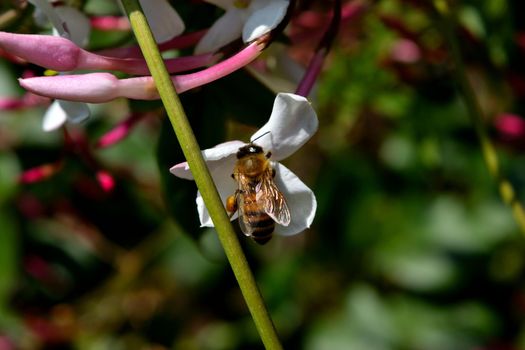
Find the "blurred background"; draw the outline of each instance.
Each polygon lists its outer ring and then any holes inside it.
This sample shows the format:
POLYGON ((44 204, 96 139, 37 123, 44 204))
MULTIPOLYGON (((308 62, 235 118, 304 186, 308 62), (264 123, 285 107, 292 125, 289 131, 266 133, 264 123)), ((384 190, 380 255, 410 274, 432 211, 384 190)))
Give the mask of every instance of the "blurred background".
MULTIPOLYGON (((342 3, 348 12, 311 99, 321 121, 318 133, 305 147, 284 162, 315 191, 319 205, 313 228, 295 237, 275 237, 263 247, 238 234, 286 349, 316 350, 361 349, 479 349, 508 350, 525 348, 525 241, 508 207, 504 205, 482 158, 480 145, 455 81, 457 76, 446 37, 429 0, 384 0, 342 3)), ((40 128, 48 100, 39 98, 32 106, 18 107, 3 103, 0 118, 0 349, 262 349, 261 343, 214 230, 199 228, 195 204, 195 183, 173 177, 167 169, 184 159, 160 103, 120 100, 90 107, 94 116, 87 122, 46 133, 40 128), (104 134, 132 113, 140 115, 128 137, 108 148, 97 143, 104 134)), ((502 171, 514 184, 519 199, 525 198, 525 65, 525 9, 522 1, 468 0, 451 3, 459 23, 454 33, 461 46, 465 69, 481 105, 489 133, 498 150, 502 171)), ((269 117, 275 93, 246 70, 209 85, 180 96, 203 149, 230 139, 246 140, 269 117)), ((271 67, 283 57, 295 67, 305 67, 327 23, 330 2, 301 1, 287 36, 268 49, 263 62, 271 67)), ((25 93, 16 80, 29 71, 41 76, 45 69, 0 57, 0 96, 4 99, 22 99, 25 93)), ((222 12, 200 1, 173 2, 190 31, 208 27, 222 12)), ((132 42, 130 32, 93 29, 88 49, 95 50, 132 42)), ((1 22, 1 30, 20 33, 43 32, 34 22, 29 6, 13 20, 1 22)), ((119 14, 117 5, 106 1, 75 1, 89 16, 119 14)), ((0 7, 3 15, 15 6, 7 0, 0 7)), ((281 73, 279 87, 294 85, 281 73)))

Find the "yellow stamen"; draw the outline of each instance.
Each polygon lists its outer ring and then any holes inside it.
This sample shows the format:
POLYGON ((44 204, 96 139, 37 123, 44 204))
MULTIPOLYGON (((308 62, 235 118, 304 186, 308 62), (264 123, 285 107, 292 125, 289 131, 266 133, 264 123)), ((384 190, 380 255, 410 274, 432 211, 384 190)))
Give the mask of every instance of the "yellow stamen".
POLYGON ((48 70, 45 70, 43 74, 45 75, 43 76, 54 76, 58 75, 58 72, 50 69, 46 69, 48 70))
POLYGON ((250 4, 250 0, 234 0, 233 4, 236 8, 243 9, 247 8, 250 4))

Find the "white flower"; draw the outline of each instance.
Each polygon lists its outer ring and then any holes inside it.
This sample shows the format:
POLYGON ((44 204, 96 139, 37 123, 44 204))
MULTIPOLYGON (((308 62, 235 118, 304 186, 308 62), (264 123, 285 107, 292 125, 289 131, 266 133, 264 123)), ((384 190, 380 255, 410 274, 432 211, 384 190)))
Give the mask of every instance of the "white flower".
POLYGON ((212 52, 237 39, 242 35, 243 41, 247 43, 258 38, 274 29, 284 18, 289 4, 289 0, 205 0, 225 10, 225 14, 216 21, 197 45, 195 49, 196 54, 212 52))
MULTIPOLYGON (((167 0, 139 0, 141 6, 148 21, 150 28, 157 43, 162 43, 171 39, 183 33, 185 29, 185 25, 179 15, 167 0)), ((117 2, 121 6, 123 14, 125 12, 120 0, 117 2)))
MULTIPOLYGON (((318 122, 316 114, 310 104, 304 97, 287 93, 280 93, 276 97, 271 115, 268 122, 249 139, 256 140, 255 144, 262 147, 265 154, 271 151, 271 164, 275 172, 274 182, 285 198, 291 214, 291 223, 287 226, 276 224, 275 233, 282 235, 293 235, 301 232, 310 226, 314 218, 317 205, 314 193, 292 172, 278 161, 285 159, 304 145, 317 130, 318 122)), ((237 185, 231 176, 237 159, 236 154, 239 148, 247 144, 241 141, 230 141, 203 151, 203 155, 223 202, 237 190, 237 185)), ((213 224, 199 192, 196 200, 201 226, 213 227, 213 224)), ((187 163, 183 162, 174 166, 169 170, 178 177, 191 180, 193 178, 187 163)), ((231 218, 235 219, 236 215, 231 218)))
MULTIPOLYGON (((47 0, 30 0, 37 8, 35 15, 37 21, 42 22, 43 14, 53 25, 53 35, 68 38, 77 45, 81 47, 86 44, 90 33, 90 21, 83 13, 72 7, 62 6, 55 7, 51 6, 47 0)), ((44 114, 42 127, 44 131, 51 131, 56 129, 63 125, 66 121, 70 121, 74 123, 79 123, 90 116, 90 110, 86 103, 55 100, 48 108, 44 114)))
POLYGON ((78 124, 90 116, 90 110, 86 103, 78 102, 74 102, 62 100, 54 100, 44 114, 42 127, 44 131, 52 131, 57 129, 63 125, 67 121, 73 122, 78 124))

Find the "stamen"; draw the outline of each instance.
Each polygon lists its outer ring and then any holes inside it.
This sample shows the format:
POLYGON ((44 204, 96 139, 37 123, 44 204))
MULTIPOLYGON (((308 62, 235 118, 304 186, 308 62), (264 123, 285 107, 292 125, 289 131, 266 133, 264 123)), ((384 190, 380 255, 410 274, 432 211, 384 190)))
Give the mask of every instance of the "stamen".
POLYGON ((251 1, 249 0, 234 0, 233 4, 236 8, 243 9, 247 8, 250 4, 251 1))
POLYGON ((54 70, 50 69, 46 69, 43 74, 45 76, 54 76, 58 75, 58 72, 54 70))

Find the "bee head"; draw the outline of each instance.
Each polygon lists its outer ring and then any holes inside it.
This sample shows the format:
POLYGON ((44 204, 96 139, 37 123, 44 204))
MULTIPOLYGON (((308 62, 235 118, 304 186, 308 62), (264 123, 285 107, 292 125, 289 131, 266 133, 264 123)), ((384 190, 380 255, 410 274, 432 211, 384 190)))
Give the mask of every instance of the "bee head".
MULTIPOLYGON (((270 133, 270 131, 267 131, 260 135, 254 139, 251 140, 249 144, 240 148, 239 149, 236 155, 238 160, 244 157, 250 155, 254 155, 260 154, 264 153, 262 147, 258 146, 259 145, 254 144, 255 141, 264 136, 270 133)), ((270 151, 267 156, 268 159, 271 155, 270 151)))
POLYGON ((252 143, 247 144, 247 145, 240 148, 239 149, 236 155, 238 160, 248 155, 262 154, 263 153, 263 149, 259 146, 252 143))

